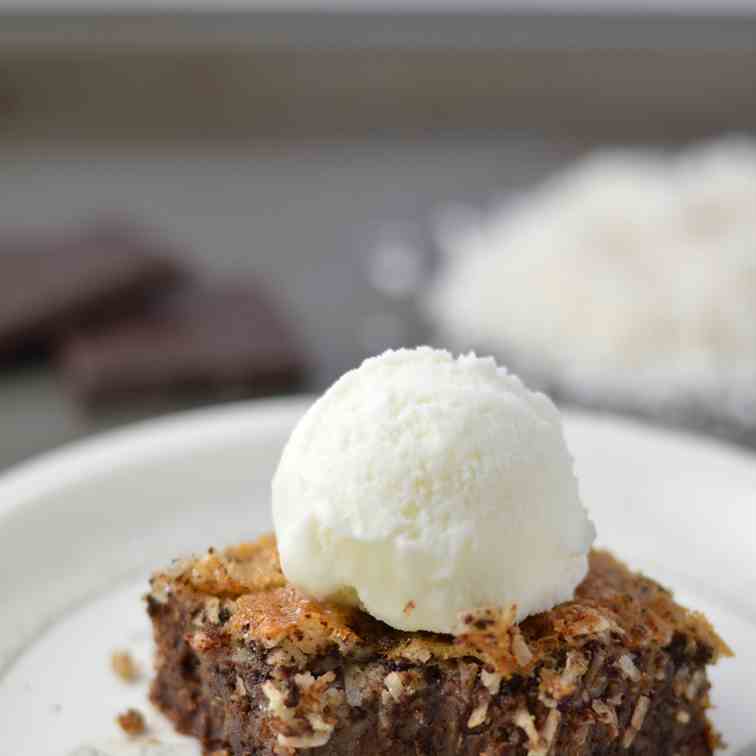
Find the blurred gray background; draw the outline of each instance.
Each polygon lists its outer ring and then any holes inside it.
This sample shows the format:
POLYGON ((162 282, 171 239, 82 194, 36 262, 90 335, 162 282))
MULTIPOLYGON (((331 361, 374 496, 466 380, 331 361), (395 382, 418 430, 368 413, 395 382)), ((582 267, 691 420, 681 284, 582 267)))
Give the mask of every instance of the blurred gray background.
MULTIPOLYGON (((317 391, 368 353, 429 338, 411 298, 392 297, 376 279, 375 259, 386 239, 421 250, 425 276, 432 270, 433 246, 430 230, 438 211, 457 201, 482 206, 494 196, 526 187, 591 147, 608 144, 682 144, 697 138, 756 128, 756 18, 745 5, 725 16, 714 4, 699 12, 601 14, 600 10, 533 14, 510 12, 462 13, 236 12, 163 13, 25 12, 0 8, 0 230, 56 229, 90 217, 127 217, 170 238, 202 267, 219 274, 250 269, 269 283, 302 335, 315 367, 305 388, 317 391)), ((76 408, 45 366, 27 365, 0 372, 0 469, 70 440, 145 416, 141 408, 93 413, 76 408)))

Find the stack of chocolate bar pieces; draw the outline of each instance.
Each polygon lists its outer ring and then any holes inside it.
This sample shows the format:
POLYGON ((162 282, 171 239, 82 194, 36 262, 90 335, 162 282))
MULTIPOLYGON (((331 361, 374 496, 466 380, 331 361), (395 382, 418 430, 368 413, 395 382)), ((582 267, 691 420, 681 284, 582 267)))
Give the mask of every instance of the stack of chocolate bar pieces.
POLYGON ((209 398, 263 395, 296 388, 304 377, 305 361, 301 348, 284 317, 257 280, 243 277, 230 281, 211 281, 194 272, 186 260, 167 245, 136 227, 114 224, 96 224, 58 238, 7 238, 0 240, 0 370, 29 355, 50 357, 78 400, 89 406, 132 400, 172 398, 180 394, 209 398))

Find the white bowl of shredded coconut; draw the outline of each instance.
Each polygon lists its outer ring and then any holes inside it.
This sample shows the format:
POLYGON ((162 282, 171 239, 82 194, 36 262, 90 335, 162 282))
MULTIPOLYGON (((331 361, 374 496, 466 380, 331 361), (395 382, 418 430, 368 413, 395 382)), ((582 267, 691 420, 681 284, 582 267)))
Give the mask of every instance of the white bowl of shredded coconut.
POLYGON ((756 431, 756 140, 731 137, 670 153, 626 149, 593 153, 533 190, 490 211, 481 222, 456 228, 447 224, 440 238, 446 261, 427 294, 426 305, 444 340, 456 348, 479 346, 493 350, 531 378, 548 385, 559 395, 581 402, 688 418, 692 413, 726 426, 730 435, 743 437, 756 431))

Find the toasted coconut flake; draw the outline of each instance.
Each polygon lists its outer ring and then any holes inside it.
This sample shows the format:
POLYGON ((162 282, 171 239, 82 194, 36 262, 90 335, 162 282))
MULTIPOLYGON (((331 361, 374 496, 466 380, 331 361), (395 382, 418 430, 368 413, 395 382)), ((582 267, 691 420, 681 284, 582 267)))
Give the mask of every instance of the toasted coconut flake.
MULTIPOLYGON (((266 663, 274 668, 284 667, 304 668, 308 662, 308 657, 299 649, 290 643, 285 643, 282 647, 276 648, 266 655, 266 663)), ((235 650, 234 655, 238 653, 235 650)))
POLYGON ((541 691, 550 699, 558 701, 574 693, 581 679, 589 669, 589 663, 587 658, 583 653, 576 651, 571 651, 567 654, 565 667, 561 674, 544 668, 541 673, 541 691))
POLYGON ((235 692, 238 697, 243 698, 247 696, 247 690, 243 680, 241 676, 237 674, 235 682, 235 692))
POLYGON ((205 616, 208 622, 212 624, 220 624, 220 613, 221 603, 219 598, 215 597, 211 597, 205 604, 205 616))
POLYGON ((425 687, 426 683, 422 675, 416 670, 407 670, 399 672, 391 672, 386 675, 384 679, 384 685, 385 687, 384 694, 388 694, 387 703, 391 701, 397 702, 404 700, 413 695, 420 689, 425 687))
POLYGON ((641 729, 650 705, 650 699, 646 696, 640 696, 637 702, 632 715, 630 725, 625 731, 622 742, 623 748, 629 748, 632 744, 636 736, 641 729))
POLYGON ((200 654, 204 653, 212 649, 218 645, 216 640, 215 640, 207 633, 203 631, 197 631, 189 639, 189 644, 194 651, 200 654))
POLYGON ((676 714, 676 720, 682 724, 686 724, 690 722, 690 714, 685 710, 679 710, 676 714))
POLYGON ((525 668, 533 659, 533 655, 525 640, 519 627, 518 627, 513 631, 512 638, 512 650, 515 658, 519 666, 525 668))
POLYGON ((354 664, 347 664, 344 669, 344 690, 347 702, 352 707, 358 707, 362 705, 363 701, 363 685, 362 683, 363 673, 360 667, 354 664))
POLYGON ((650 705, 650 699, 646 696, 641 696, 638 701, 634 710, 631 720, 631 726, 639 731, 642 727, 646 715, 650 705))
POLYGON ((268 709, 272 716, 271 727, 278 733, 277 738, 278 745, 282 748, 294 749, 318 747, 328 742, 335 725, 326 719, 325 713, 330 705, 344 694, 328 687, 335 679, 335 674, 331 671, 317 677, 308 672, 294 675, 293 681, 300 692, 298 703, 293 707, 287 707, 288 689, 279 688, 270 679, 263 684, 262 689, 268 701, 268 709))
POLYGON ((566 634, 573 637, 587 635, 598 635, 614 629, 615 624, 604 614, 590 607, 582 607, 582 616, 575 621, 566 634))
POLYGON ((366 705, 375 695, 375 691, 380 689, 383 679, 383 672, 379 666, 365 668, 355 661, 345 664, 343 679, 344 694, 349 705, 354 707, 366 705))
POLYGON ((690 681, 684 691, 685 697, 690 701, 694 701, 706 681, 705 671, 699 669, 692 675, 690 681))
POLYGON ((565 668, 561 678, 562 685, 567 689, 574 690, 579 681, 588 669, 588 658, 583 654, 576 651, 571 651, 567 653, 565 668))
POLYGON ((583 693, 584 699, 586 703, 592 698, 596 698, 601 695, 608 679, 604 676, 605 663, 607 659, 607 651, 603 648, 599 647, 593 651, 590 665, 583 681, 585 689, 583 693))
MULTIPOLYGON (((510 674, 516 671, 519 667, 512 648, 513 635, 521 630, 515 624, 516 606, 512 605, 508 608, 480 609, 462 614, 460 621, 463 630, 455 639, 454 644, 457 650, 457 656, 473 656, 500 672, 510 674)), ((445 656, 450 659, 452 655, 447 651, 445 656)))
POLYGON ((317 677, 308 672, 294 675, 294 682, 300 692, 300 701, 297 708, 307 713, 320 710, 329 703, 329 700, 344 695, 330 686, 335 680, 335 673, 331 670, 317 677))
POLYGON ((617 714, 615 708, 600 700, 596 700, 592 702, 592 709, 596 714, 598 720, 607 726, 610 730, 612 738, 616 738, 619 733, 619 726, 617 714))
POLYGON ((513 719, 514 724, 522 729, 526 734, 528 738, 530 749, 536 749, 541 747, 541 739, 536 729, 532 715, 523 706, 515 712, 513 719))
POLYGON ((310 725, 315 732, 326 732, 330 734, 334 728, 334 724, 326 721, 319 713, 311 713, 306 717, 310 725))
POLYGON ((483 685, 489 692, 494 697, 499 691, 503 677, 501 674, 494 672, 490 672, 484 668, 480 671, 480 677, 483 685))
POLYGON ((316 748, 327 744, 330 738, 330 732, 315 732, 310 734, 289 736, 279 733, 277 737, 278 744, 286 748, 297 749, 305 749, 316 748))
POLYGON ((473 729, 483 724, 486 720, 488 709, 488 701, 484 701, 474 708, 468 720, 467 725, 468 729, 473 729))
MULTIPOLYGON (((309 690, 316 682, 315 677, 310 672, 296 674, 294 677, 295 684, 304 692, 309 690)), ((331 671, 330 675, 333 676, 331 671)))
POLYGON ((389 656, 392 658, 403 658, 409 661, 418 662, 425 664, 434 656, 427 644, 416 638, 412 638, 407 641, 397 646, 389 656))
POLYGON ((273 716, 284 721, 291 721, 294 716, 294 710, 286 706, 285 702, 287 697, 287 693, 279 689, 272 681, 268 680, 262 686, 262 690, 268 701, 268 709, 273 716))
POLYGON ((629 654, 622 654, 617 660, 616 665, 628 679, 634 682, 638 682, 641 678, 641 674, 634 662, 632 658, 629 654))
POLYGON ((549 712, 540 737, 540 743, 536 748, 531 748, 528 752, 528 756, 548 756, 555 738, 561 718, 561 714, 557 709, 553 709, 549 712))
POLYGON ((401 677, 398 672, 391 672, 384 678, 384 684, 388 692, 393 700, 398 703, 401 699, 404 691, 404 688, 401 677))
POLYGON ((547 717, 542 736, 546 743, 550 746, 554 739, 561 719, 561 713, 557 710, 552 710, 547 717))

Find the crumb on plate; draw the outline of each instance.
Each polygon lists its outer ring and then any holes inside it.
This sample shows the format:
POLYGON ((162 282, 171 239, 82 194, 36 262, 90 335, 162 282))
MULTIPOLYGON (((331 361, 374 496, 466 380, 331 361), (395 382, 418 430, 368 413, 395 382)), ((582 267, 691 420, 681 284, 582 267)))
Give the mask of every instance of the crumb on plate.
POLYGON ((140 675, 139 667, 128 650, 117 650, 112 653, 111 660, 111 666, 113 671, 122 681, 131 683, 137 680, 140 675))
POLYGON ((122 730, 129 736, 135 736, 143 734, 147 728, 143 714, 138 710, 130 707, 128 710, 120 714, 116 717, 116 721, 122 730))

